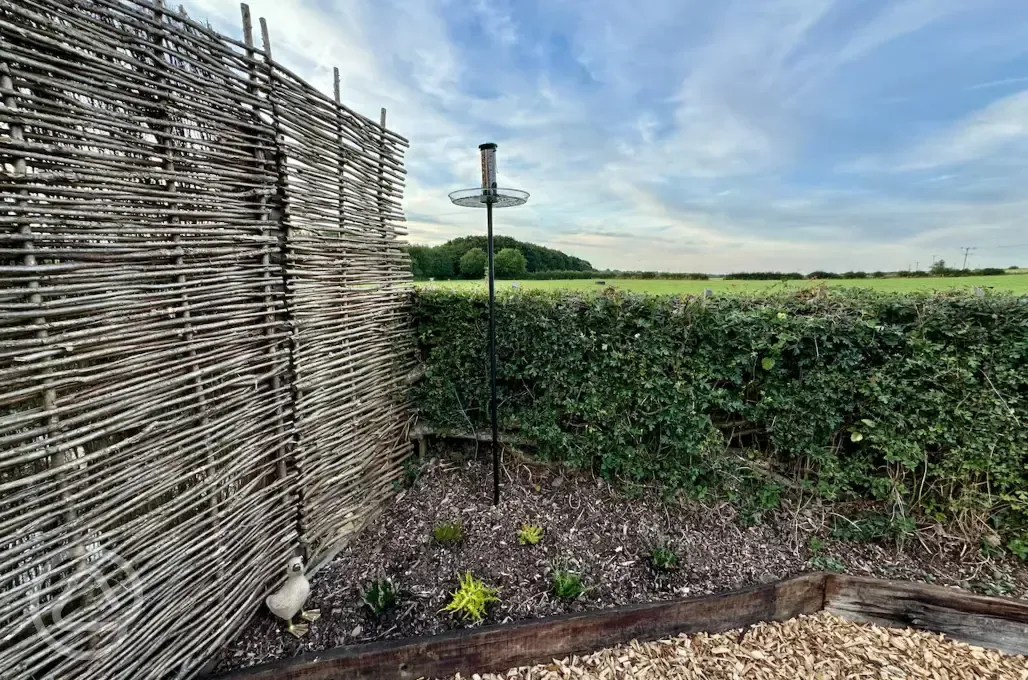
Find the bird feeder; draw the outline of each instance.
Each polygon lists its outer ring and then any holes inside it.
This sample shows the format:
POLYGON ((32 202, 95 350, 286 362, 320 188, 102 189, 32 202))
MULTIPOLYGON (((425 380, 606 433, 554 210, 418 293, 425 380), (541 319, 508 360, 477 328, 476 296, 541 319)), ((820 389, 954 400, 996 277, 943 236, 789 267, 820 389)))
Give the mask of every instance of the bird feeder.
POLYGON ((530 195, 524 191, 497 187, 496 153, 497 145, 493 143, 480 144, 482 184, 480 188, 460 190, 449 194, 450 200, 456 205, 463 207, 486 208, 489 308, 488 350, 490 362, 490 391, 491 444, 493 463, 493 504, 499 504, 500 464, 499 460, 496 376, 495 325, 495 283, 493 229, 493 209, 523 205, 530 195))

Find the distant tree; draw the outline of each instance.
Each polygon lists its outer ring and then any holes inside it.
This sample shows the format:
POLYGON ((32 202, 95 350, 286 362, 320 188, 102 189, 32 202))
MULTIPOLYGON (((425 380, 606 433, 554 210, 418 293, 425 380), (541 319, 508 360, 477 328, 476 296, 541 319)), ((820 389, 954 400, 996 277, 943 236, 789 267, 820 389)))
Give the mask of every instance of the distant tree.
POLYGON ((472 279, 479 279, 484 276, 487 263, 487 255, 482 249, 477 247, 469 250, 459 259, 459 267, 461 275, 465 278, 472 279))
POLYGON ((726 280, 801 280, 805 278, 801 273, 795 272, 789 272, 785 273, 779 272, 738 272, 728 274, 723 277, 726 280))
POLYGON ((428 277, 426 267, 429 256, 430 247, 424 246, 415 246, 408 247, 407 251, 410 258, 412 273, 414 280, 426 280, 428 277))
MULTIPOLYGON (((461 269, 461 260, 468 251, 476 248, 484 252, 487 245, 487 236, 467 236, 454 239, 438 246, 412 246, 408 248, 413 276, 417 280, 435 279, 442 280, 466 276, 461 269)), ((496 252, 509 248, 520 251, 526 261, 526 272, 570 271, 585 272, 592 272, 593 268, 588 261, 568 255, 562 252, 531 243, 521 242, 507 236, 497 235, 494 240, 496 252)))
MULTIPOLYGON (((496 235, 494 239, 494 246, 497 253, 502 249, 511 248, 519 250, 526 257, 526 271, 571 270, 578 270, 587 271, 592 269, 590 263, 582 259, 573 257, 562 252, 527 242, 522 242, 510 237, 502 235, 496 235)), ((468 250, 475 247, 485 249, 487 245, 486 236, 466 236, 453 239, 440 247, 450 247, 457 253, 458 259, 468 250)))
POLYGON ((934 274, 943 274, 947 272, 947 267, 944 259, 939 259, 934 262, 931 266, 930 271, 934 274))
POLYGON ((516 278, 526 272, 527 264, 527 260, 520 250, 512 248, 504 248, 495 255, 494 260, 495 274, 497 278, 504 279, 516 278))

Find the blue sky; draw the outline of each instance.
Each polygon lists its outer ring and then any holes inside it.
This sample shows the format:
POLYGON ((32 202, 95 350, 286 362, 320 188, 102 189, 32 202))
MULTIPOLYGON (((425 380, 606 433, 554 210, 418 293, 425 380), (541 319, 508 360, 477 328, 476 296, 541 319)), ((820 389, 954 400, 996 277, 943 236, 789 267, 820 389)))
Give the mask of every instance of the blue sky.
MULTIPOLYGON (((254 15, 267 17, 277 59, 329 93, 333 66, 341 68, 344 102, 371 117, 386 106, 391 127, 411 140, 405 208, 412 243, 433 243, 484 230, 482 213, 451 206, 446 194, 479 182, 477 144, 497 142, 500 184, 530 191, 530 204, 497 213, 497 232, 563 249, 600 267, 719 272, 748 269, 815 270, 926 268, 933 256, 961 262, 961 246, 974 246, 970 266, 1028 265, 1028 2, 1018 0, 251 0, 254 15)), ((229 35, 240 35, 236 0, 188 0, 187 11, 229 35)))

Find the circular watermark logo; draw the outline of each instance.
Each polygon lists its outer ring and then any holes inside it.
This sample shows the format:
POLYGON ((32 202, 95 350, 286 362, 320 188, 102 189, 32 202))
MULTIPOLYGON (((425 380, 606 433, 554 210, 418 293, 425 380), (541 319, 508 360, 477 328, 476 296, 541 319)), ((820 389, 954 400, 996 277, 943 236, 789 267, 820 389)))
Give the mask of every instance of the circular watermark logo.
POLYGON ((102 658, 112 653, 124 640, 141 606, 141 580, 129 561, 111 551, 100 549, 92 552, 74 567, 57 596, 51 601, 40 603, 39 593, 31 593, 30 598, 34 624, 41 640, 54 652, 68 658, 78 660, 90 660, 102 658))

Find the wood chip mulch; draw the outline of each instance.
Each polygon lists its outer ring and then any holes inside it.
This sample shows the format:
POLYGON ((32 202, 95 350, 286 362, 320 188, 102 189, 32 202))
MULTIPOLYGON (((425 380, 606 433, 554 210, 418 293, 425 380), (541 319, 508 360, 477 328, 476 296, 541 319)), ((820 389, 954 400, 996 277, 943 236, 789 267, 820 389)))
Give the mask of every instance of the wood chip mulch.
MULTIPOLYGON (((765 623, 716 635, 681 636, 647 643, 637 642, 531 667, 516 668, 502 674, 473 674, 469 680, 585 680, 646 679, 705 680, 725 679, 770 680, 887 679, 922 678, 936 680, 965 679, 1028 680, 1028 656, 1013 656, 947 639, 940 635, 909 629, 893 629, 849 622, 823 612, 778 623, 765 623)), ((453 680, 468 680, 458 674, 453 680)))

